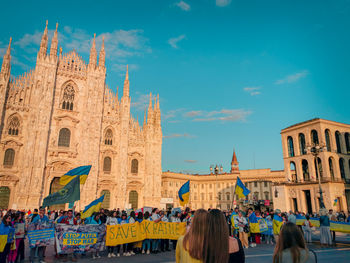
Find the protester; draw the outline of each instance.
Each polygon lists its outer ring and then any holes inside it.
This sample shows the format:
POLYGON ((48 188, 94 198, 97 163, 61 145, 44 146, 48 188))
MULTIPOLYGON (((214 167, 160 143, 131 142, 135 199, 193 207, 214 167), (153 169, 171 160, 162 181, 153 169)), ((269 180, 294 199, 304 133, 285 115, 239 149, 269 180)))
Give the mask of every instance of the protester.
POLYGON ((220 210, 216 209, 211 209, 208 215, 207 225, 207 229, 205 237, 204 250, 204 257, 203 262, 207 263, 226 262, 245 263, 245 257, 243 248, 241 242, 237 239, 229 236, 229 234, 224 215, 220 210))
POLYGON ((308 243, 312 242, 312 233, 311 229, 313 226, 310 221, 310 219, 309 215, 306 215, 306 219, 303 223, 303 229, 305 240, 308 243))
POLYGON ((22 212, 18 211, 14 215, 14 219, 12 222, 12 226, 14 227, 15 231, 15 248, 11 250, 8 257, 8 261, 9 263, 13 263, 17 261, 19 258, 19 261, 24 261, 24 239, 25 235, 24 228, 24 221, 23 217, 24 215, 22 212))
POLYGON ((330 231, 330 222, 329 218, 327 214, 327 210, 323 208, 321 208, 319 214, 321 215, 320 218, 320 239, 321 247, 324 246, 331 246, 332 244, 332 239, 330 231))
POLYGON ((288 218, 288 222, 290 222, 296 224, 296 217, 294 213, 290 210, 289 213, 288 218))
MULTIPOLYGON (((123 210, 121 217, 120 219, 119 217, 119 224, 121 225, 128 224, 129 222, 127 218, 127 213, 124 211, 123 210)), ((123 251, 123 256, 131 256, 131 255, 128 251, 128 245, 127 243, 122 245, 123 251)), ((121 246, 117 247, 117 253, 120 253, 120 247, 121 246)))
POLYGON ((6 244, 5 242, 0 245, 5 246, 0 254, 0 263, 6 263, 6 260, 8 255, 10 251, 11 246, 14 241, 14 236, 13 238, 14 231, 11 230, 14 230, 11 223, 11 217, 10 213, 8 213, 4 216, 3 217, 0 226, 0 235, 2 235, 6 237, 7 239, 6 244))
POLYGON ((273 244, 273 223, 272 219, 270 215, 269 215, 265 218, 268 229, 265 234, 265 238, 266 244, 273 244))
MULTIPOLYGON (((153 208, 152 213, 152 221, 156 223, 160 222, 162 218, 161 217, 159 214, 159 209, 157 208, 153 208)), ((152 253, 156 254, 160 251, 158 250, 159 248, 160 240, 158 239, 153 239, 151 243, 152 243, 152 253)))
MULTIPOLYGON (((144 254, 146 250, 146 255, 147 254, 150 254, 151 245, 150 240, 151 239, 145 239, 142 244, 142 254, 144 254)), ((144 215, 144 220, 152 221, 152 220, 149 215, 149 213, 147 210, 144 215)))
POLYGON ((317 259, 315 254, 307 249, 302 233, 299 229, 294 223, 289 222, 284 224, 280 232, 278 240, 276 244, 273 256, 273 263, 316 263, 317 259))
POLYGON ((249 248, 248 239, 249 227, 247 219, 244 217, 243 216, 241 211, 238 212, 238 217, 236 217, 236 224, 239 228, 238 229, 239 234, 239 238, 243 246, 247 249, 249 248))
MULTIPOLYGON (((117 211, 112 211, 111 213, 110 211, 110 215, 111 216, 107 217, 106 224, 109 225, 117 225, 118 223, 117 215, 117 211)), ((114 257, 120 257, 119 251, 116 256, 114 253, 115 246, 107 246, 108 256, 109 258, 114 257)))
POLYGON ((190 262, 198 263, 203 261, 203 256, 204 242, 206 233, 207 223, 207 218, 208 212, 203 209, 198 209, 195 213, 191 226, 189 230, 184 237, 183 235, 178 239, 176 249, 176 262, 179 263, 192 263, 190 262))
MULTIPOLYGON (((47 216, 45 214, 45 208, 43 207, 42 206, 39 210, 39 214, 33 215, 31 219, 31 224, 44 224, 49 222, 49 220, 47 216)), ((43 263, 44 261, 44 255, 46 247, 47 246, 41 245, 43 246, 37 246, 30 249, 30 259, 33 263, 34 261, 36 251, 39 258, 39 262, 43 263)))

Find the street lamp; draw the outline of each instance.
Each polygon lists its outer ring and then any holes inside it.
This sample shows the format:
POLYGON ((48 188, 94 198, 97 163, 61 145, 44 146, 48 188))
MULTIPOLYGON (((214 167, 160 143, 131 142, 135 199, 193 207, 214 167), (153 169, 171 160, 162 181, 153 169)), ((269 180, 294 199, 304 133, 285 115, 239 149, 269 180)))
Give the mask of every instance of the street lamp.
POLYGON ((215 174, 216 178, 215 185, 215 194, 217 199, 216 206, 217 208, 218 206, 218 201, 219 201, 217 189, 217 175, 223 172, 223 168, 221 164, 220 165, 216 164, 214 167, 214 165, 210 165, 210 172, 215 174))
POLYGON ((321 175, 319 169, 318 160, 318 156, 321 152, 326 151, 327 151, 327 147, 323 144, 319 145, 318 143, 312 143, 311 145, 307 145, 307 152, 312 154, 314 157, 314 158, 316 165, 316 177, 318 173, 318 180, 320 196, 320 208, 325 208, 325 207, 323 199, 323 193, 321 185, 321 175))

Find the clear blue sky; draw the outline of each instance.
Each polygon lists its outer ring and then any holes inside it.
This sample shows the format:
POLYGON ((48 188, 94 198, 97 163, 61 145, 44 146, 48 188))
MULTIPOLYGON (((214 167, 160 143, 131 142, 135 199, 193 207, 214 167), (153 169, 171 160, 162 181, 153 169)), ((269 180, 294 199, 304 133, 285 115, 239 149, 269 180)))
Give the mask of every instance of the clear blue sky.
POLYGON ((60 1, 53 5, 48 1, 3 1, 0 19, 0 54, 3 55, 10 36, 13 36, 13 76, 21 74, 34 66, 41 35, 45 26, 45 19, 49 21, 50 35, 55 27, 55 23, 59 21, 59 43, 65 53, 75 48, 87 62, 93 33, 97 34, 97 46, 100 47, 101 36, 105 34, 107 54, 107 84, 115 90, 116 86, 122 87, 126 63, 130 66, 130 87, 134 113, 142 120, 147 93, 160 93, 163 135, 163 170, 184 171, 199 173, 208 172, 210 164, 221 163, 227 172, 235 147, 241 169, 264 168, 283 169, 280 130, 290 125, 316 117, 348 123, 350 114, 349 101, 350 51, 350 1, 290 0, 281 1, 249 0, 202 0, 168 1, 164 0, 144 1, 60 1))

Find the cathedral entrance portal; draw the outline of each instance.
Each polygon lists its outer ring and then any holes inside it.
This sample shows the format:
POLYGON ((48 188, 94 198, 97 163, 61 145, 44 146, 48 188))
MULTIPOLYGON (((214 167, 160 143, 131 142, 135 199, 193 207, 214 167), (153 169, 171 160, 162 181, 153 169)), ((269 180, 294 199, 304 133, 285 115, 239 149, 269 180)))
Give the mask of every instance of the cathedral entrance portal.
MULTIPOLYGON (((51 182, 50 189, 50 194, 54 193, 58 191, 64 187, 59 183, 60 178, 59 177, 55 177, 51 182)), ((60 204, 56 205, 50 206, 50 210, 65 210, 65 204, 60 204)))
POLYGON ((131 204, 131 208, 133 209, 137 209, 138 207, 138 195, 137 191, 133 191, 135 190, 129 192, 129 203, 131 204))
POLYGON ((0 209, 8 209, 9 202, 10 196, 10 191, 9 187, 3 186, 1 187, 0 188, 0 209))

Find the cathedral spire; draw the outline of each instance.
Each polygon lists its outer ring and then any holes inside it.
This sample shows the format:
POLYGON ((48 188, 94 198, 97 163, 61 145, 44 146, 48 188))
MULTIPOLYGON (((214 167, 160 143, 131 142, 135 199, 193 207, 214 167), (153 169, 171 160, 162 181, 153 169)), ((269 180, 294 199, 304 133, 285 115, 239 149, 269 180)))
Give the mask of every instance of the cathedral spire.
POLYGON ((51 58, 55 58, 57 57, 58 41, 57 31, 58 27, 58 23, 56 23, 56 27, 52 40, 51 39, 50 55, 51 58))
POLYGON ((101 67, 105 67, 105 53, 104 40, 104 36, 102 36, 102 42, 101 49, 99 55, 99 66, 101 67))
POLYGON ((45 58, 47 53, 48 41, 48 20, 46 20, 46 26, 43 34, 41 40, 40 47, 38 55, 40 57, 45 58))
POLYGON ((3 61, 1 69, 1 73, 7 76, 11 75, 10 74, 11 66, 11 49, 12 37, 10 37, 9 44, 6 52, 3 58, 3 61))
POLYGON ((96 34, 94 34, 94 37, 90 52, 90 54, 89 65, 93 66, 95 68, 97 63, 97 59, 96 44, 96 34))
POLYGON ((123 93, 123 97, 129 97, 129 82, 128 69, 128 65, 127 65, 125 78, 124 83, 123 93))

